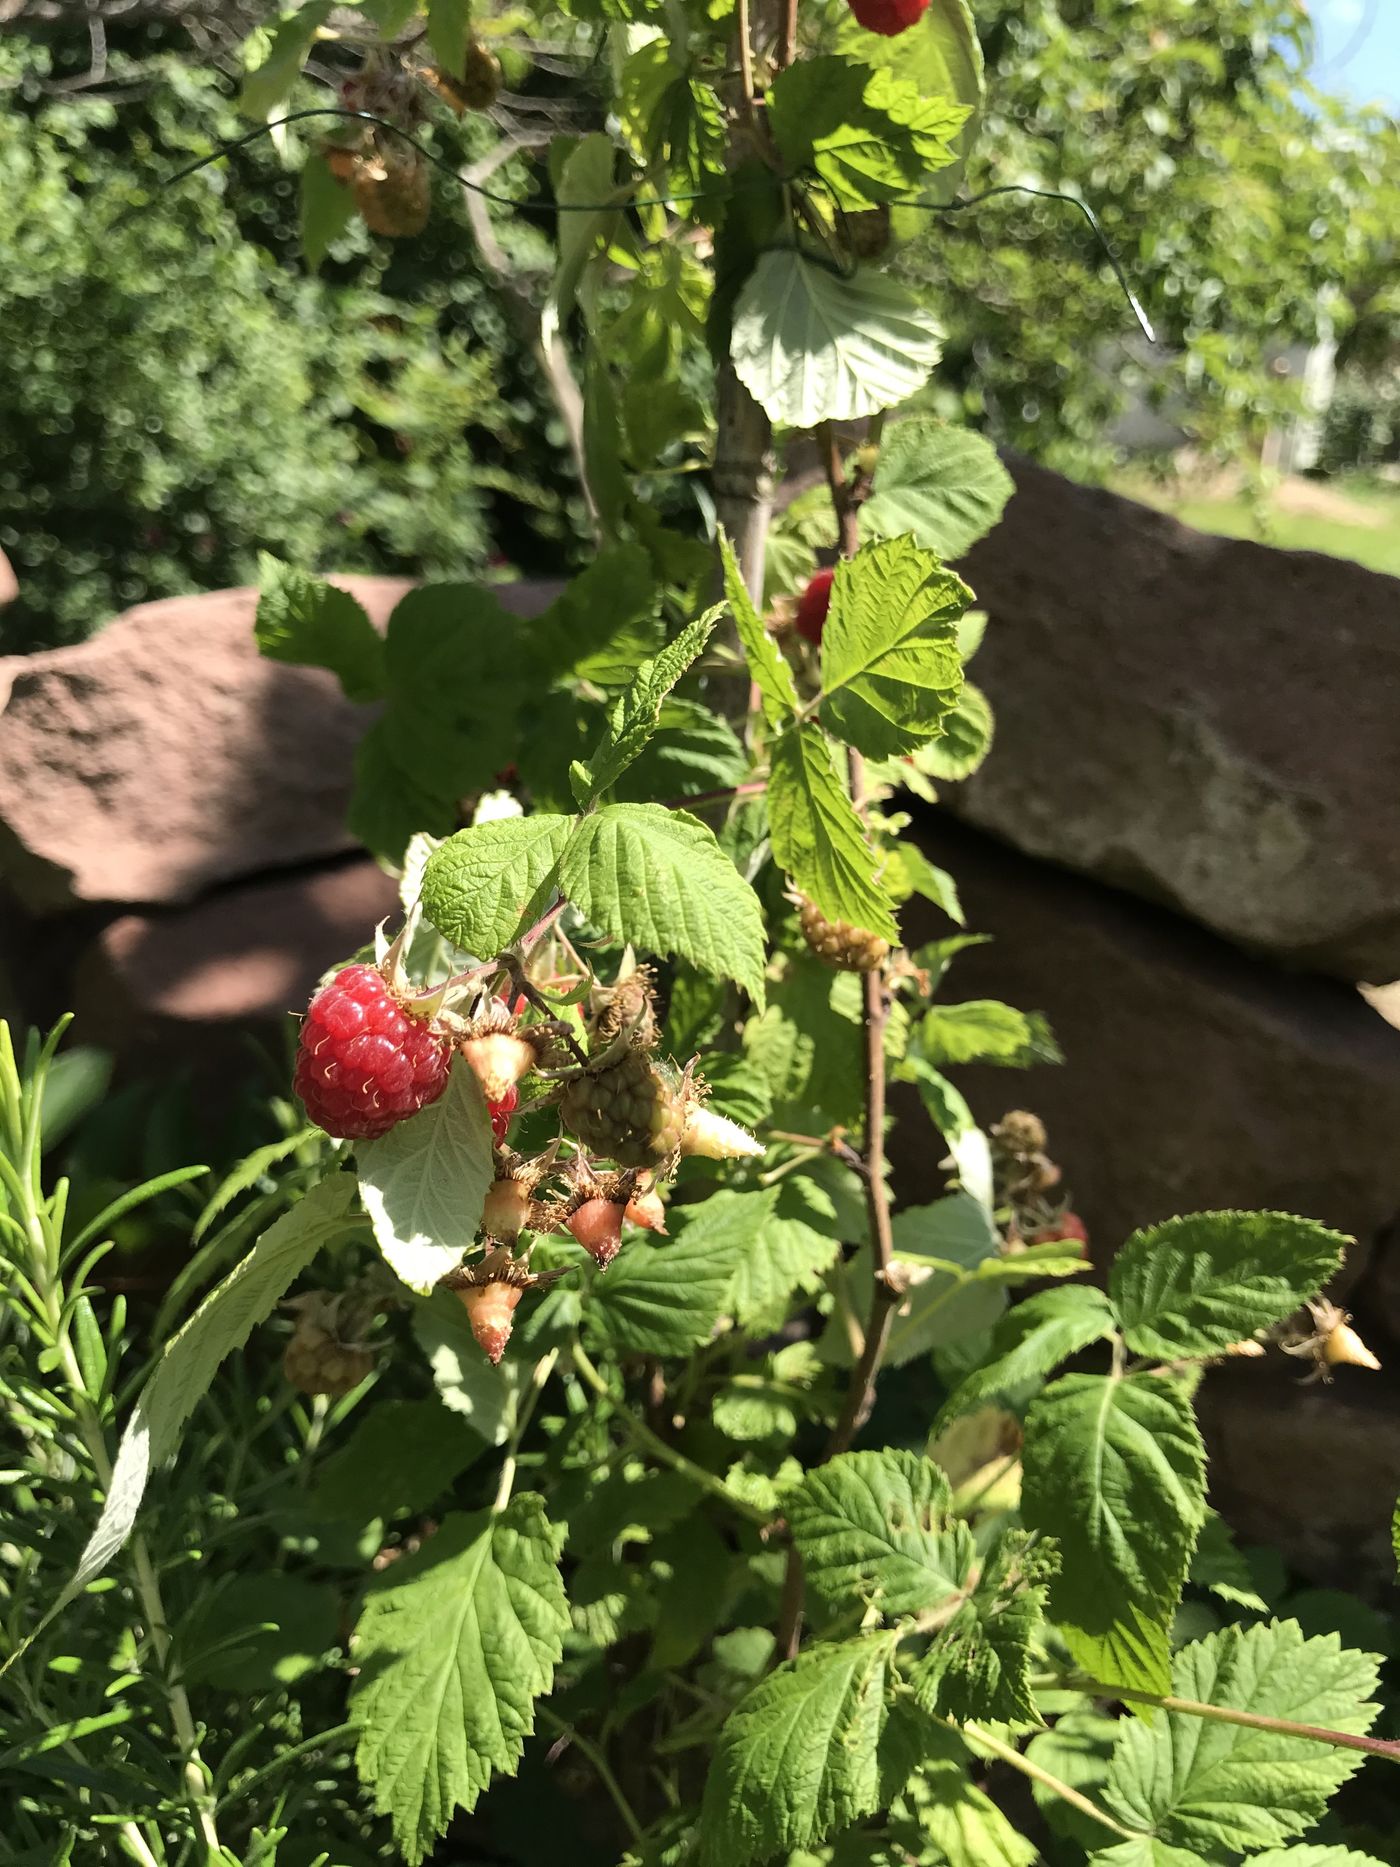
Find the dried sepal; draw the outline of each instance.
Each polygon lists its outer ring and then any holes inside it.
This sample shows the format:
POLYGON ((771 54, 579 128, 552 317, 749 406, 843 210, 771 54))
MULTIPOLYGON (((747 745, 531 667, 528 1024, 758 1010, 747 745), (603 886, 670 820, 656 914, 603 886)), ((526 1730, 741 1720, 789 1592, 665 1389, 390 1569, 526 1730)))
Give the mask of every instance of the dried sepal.
POLYGON ((1349 1314, 1328 1300, 1319 1298, 1308 1302, 1307 1307, 1314 1326, 1311 1332, 1280 1342, 1283 1352, 1313 1362, 1303 1384, 1316 1382, 1331 1383, 1333 1368, 1346 1364, 1378 1372, 1382 1364, 1352 1327, 1349 1314))

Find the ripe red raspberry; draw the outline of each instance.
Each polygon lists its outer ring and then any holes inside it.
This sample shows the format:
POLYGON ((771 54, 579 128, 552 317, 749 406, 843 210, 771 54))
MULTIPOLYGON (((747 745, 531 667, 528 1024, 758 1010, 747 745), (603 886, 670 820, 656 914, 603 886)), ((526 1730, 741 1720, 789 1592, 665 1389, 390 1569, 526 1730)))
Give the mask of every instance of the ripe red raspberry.
POLYGON ((896 36, 915 24, 922 17, 930 0, 849 0, 851 12, 862 27, 881 36, 896 36))
POLYGON ((1087 1256, 1089 1239, 1086 1224, 1076 1212, 1065 1210, 1059 1217, 1037 1230, 1030 1241, 1036 1244, 1056 1242, 1072 1243, 1081 1246, 1083 1254, 1087 1256))
POLYGON ((446 1086, 453 1052, 449 1037, 402 1008, 378 969, 359 963, 346 968, 313 996, 302 1024, 293 1086, 313 1122, 334 1138, 375 1139, 440 1096, 446 1086))
POLYGON ((494 1140, 498 1146, 504 1143, 509 1130, 512 1117, 519 1103, 519 1091, 515 1085, 511 1085, 503 1098, 498 1101, 488 1101, 487 1105, 490 1116, 494 1140))
POLYGON ((804 638, 815 645, 820 644, 830 605, 832 585, 835 573, 833 568, 826 568, 817 571, 808 582, 799 599, 795 619, 795 628, 804 638))

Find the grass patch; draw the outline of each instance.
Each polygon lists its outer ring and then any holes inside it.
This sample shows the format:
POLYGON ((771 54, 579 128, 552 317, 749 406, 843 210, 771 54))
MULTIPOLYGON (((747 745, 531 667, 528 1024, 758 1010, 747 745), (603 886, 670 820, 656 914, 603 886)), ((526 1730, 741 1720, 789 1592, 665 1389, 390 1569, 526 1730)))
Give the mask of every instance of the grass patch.
POLYGON ((1309 550, 1356 562, 1370 569, 1400 577, 1400 488, 1373 481, 1331 481, 1315 490, 1336 495, 1338 506, 1354 505, 1356 515, 1295 509, 1291 502, 1297 488, 1314 489, 1316 483, 1295 481, 1266 495, 1258 507, 1240 494, 1212 497, 1137 475, 1122 475, 1112 483, 1116 491, 1167 512, 1184 523, 1210 533, 1254 540, 1285 549, 1309 550))

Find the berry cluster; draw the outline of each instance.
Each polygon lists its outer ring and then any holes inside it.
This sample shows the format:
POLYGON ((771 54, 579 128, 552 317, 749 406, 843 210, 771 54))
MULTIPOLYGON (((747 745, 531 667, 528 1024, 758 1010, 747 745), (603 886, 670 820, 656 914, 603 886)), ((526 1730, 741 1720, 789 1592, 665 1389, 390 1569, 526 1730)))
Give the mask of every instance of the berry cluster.
MULTIPOLYGON (((530 1270, 532 1238, 565 1231, 605 1270, 621 1246, 624 1224, 665 1231, 661 1184, 686 1154, 725 1160, 763 1153, 749 1133, 703 1106, 704 1087, 657 1056, 660 1031, 651 972, 638 967, 610 987, 594 987, 584 1024, 585 1052, 568 1026, 548 1017, 529 1022, 530 993, 478 997, 467 1017, 448 1007, 443 988, 416 995, 400 976, 396 949, 382 967, 352 964, 314 994, 302 1025, 294 1084, 312 1120, 337 1139, 375 1141, 443 1095, 455 1057, 477 1076, 487 1105, 495 1144, 495 1170, 478 1226, 484 1249, 480 1259, 443 1280, 461 1296, 477 1340, 493 1361, 500 1360, 522 1295, 565 1273, 530 1270), (564 1131, 541 1154, 526 1158, 507 1146, 523 1079, 533 1074, 545 1079, 530 1107, 556 1106, 564 1131)), ((288 1375, 305 1385, 326 1345, 303 1332, 289 1352, 288 1375)))

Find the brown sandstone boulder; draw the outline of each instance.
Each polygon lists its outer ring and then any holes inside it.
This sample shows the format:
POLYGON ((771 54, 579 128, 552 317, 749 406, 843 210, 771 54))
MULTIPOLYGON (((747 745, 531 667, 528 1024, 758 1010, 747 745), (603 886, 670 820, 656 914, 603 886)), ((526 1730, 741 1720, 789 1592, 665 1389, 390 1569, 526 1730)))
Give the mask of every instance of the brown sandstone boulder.
MULTIPOLYGON (((1135 1227, 1194 1210, 1229 1207, 1282 1209, 1316 1218, 1358 1238, 1347 1279, 1360 1273, 1371 1241, 1400 1213, 1400 1033, 1378 1017, 1354 990, 1330 979, 1289 974, 1165 913, 1018 854, 931 811, 918 821, 919 841, 958 881, 970 929, 993 934, 992 943, 959 954, 940 996, 951 1002, 991 996, 1047 1015, 1067 1063, 1018 1071, 981 1066, 953 1072, 981 1122, 990 1122, 1011 1106, 1040 1112, 1102 1263, 1135 1227)), ((907 1103, 891 1147, 904 1200, 931 1196, 938 1177, 927 1124, 907 1103)), ((909 944, 950 931, 935 909, 910 906, 902 918, 909 944)), ((1400 1338, 1400 1311, 1387 1322, 1400 1338)))
MULTIPOLYGON (((322 858, 352 846, 344 824, 353 753, 366 724, 366 712, 345 700, 334 677, 317 670, 275 664, 259 657, 252 631, 257 591, 240 589, 140 605, 80 645, 0 663, 0 696, 9 695, 0 723, 0 869, 25 906, 46 911, 91 902, 180 902, 227 878, 322 858)), ((338 578, 381 623, 410 584, 398 579, 338 578)))
POLYGON ((314 872, 223 888, 194 905, 154 914, 124 914, 105 927, 78 969, 78 1026, 86 1040, 122 1049, 211 1026, 276 1022, 301 1012, 322 972, 368 942, 378 921, 399 916, 396 883, 372 861, 363 857, 314 872))
POLYGON ((960 815, 1023 849, 1167 904, 1240 944, 1358 981, 1400 978, 1400 583, 1328 556, 1203 535, 1141 505, 1013 460, 1017 491, 1000 526, 961 565, 992 621, 972 673, 993 700, 999 730, 992 758, 949 799, 960 815))

